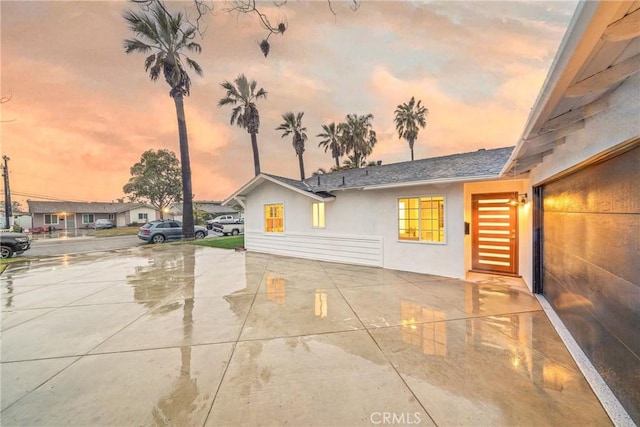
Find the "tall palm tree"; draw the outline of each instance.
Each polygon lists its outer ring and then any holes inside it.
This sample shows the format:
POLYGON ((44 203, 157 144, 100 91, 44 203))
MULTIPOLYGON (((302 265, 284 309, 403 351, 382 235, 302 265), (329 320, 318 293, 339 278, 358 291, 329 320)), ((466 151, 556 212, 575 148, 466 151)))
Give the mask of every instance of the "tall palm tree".
POLYGON ((202 69, 199 64, 185 55, 184 51, 201 53, 201 46, 192 41, 196 33, 196 29, 185 21, 182 14, 171 15, 157 2, 147 13, 137 14, 129 10, 124 14, 124 18, 129 24, 129 28, 138 38, 124 40, 123 44, 126 53, 152 53, 145 60, 144 66, 152 81, 156 81, 161 73, 170 87, 169 95, 173 98, 176 110, 178 126, 182 177, 183 203, 183 238, 188 239, 194 239, 194 234, 193 208, 192 203, 193 198, 186 118, 184 108, 183 97, 189 95, 191 83, 189 76, 185 69, 185 64, 199 75, 202 75, 202 69))
POLYGON ((421 105, 421 101, 415 102, 415 98, 412 96, 408 104, 406 103, 398 105, 394 113, 394 120, 399 139, 405 139, 409 144, 411 152, 411 161, 414 161, 414 144, 418 137, 419 127, 424 129, 426 125, 426 121, 425 118, 428 113, 428 109, 421 105))
POLYGON ((298 157, 300 170, 301 180, 305 179, 304 163, 303 158, 303 154, 305 150, 305 141, 307 140, 306 127, 302 127, 302 119, 305 112, 299 112, 296 116, 292 112, 288 112, 282 115, 284 122, 279 125, 275 130, 283 130, 282 138, 283 138, 293 133, 293 138, 292 143, 298 157))
POLYGON ((267 93, 262 87, 256 91, 257 83, 254 79, 250 83, 243 73, 235 79, 235 85, 227 80, 220 85, 227 91, 225 97, 218 102, 218 106, 223 106, 229 104, 234 105, 239 104, 232 109, 232 113, 230 121, 231 125, 236 124, 240 127, 246 129, 251 136, 251 140, 253 153, 255 175, 260 175, 260 164, 258 147, 257 142, 257 135, 260 123, 259 112, 255 103, 256 99, 266 98, 267 93))
POLYGON ((341 133, 341 143, 345 149, 345 154, 353 153, 352 158, 349 164, 354 167, 358 167, 365 162, 367 156, 371 154, 377 141, 376 133, 372 128, 371 120, 374 118, 372 114, 363 115, 359 116, 354 114, 347 114, 345 122, 338 125, 341 133))
POLYGON ((336 164, 335 166, 337 169, 340 168, 339 159, 344 153, 344 148, 341 142, 341 133, 338 126, 333 122, 327 125, 322 125, 323 132, 316 135, 317 137, 324 138, 318 145, 320 147, 324 147, 326 153, 330 148, 332 156, 335 160, 336 164))

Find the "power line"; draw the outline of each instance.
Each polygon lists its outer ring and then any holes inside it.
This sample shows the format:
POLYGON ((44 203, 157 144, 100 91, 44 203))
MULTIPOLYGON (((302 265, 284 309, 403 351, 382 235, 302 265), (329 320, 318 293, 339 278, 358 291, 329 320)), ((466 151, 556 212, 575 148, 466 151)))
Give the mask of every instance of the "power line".
POLYGON ((47 200, 54 201, 59 201, 82 202, 87 202, 86 200, 82 200, 67 198, 63 198, 50 195, 46 195, 31 193, 17 191, 13 190, 11 194, 30 198, 47 200))

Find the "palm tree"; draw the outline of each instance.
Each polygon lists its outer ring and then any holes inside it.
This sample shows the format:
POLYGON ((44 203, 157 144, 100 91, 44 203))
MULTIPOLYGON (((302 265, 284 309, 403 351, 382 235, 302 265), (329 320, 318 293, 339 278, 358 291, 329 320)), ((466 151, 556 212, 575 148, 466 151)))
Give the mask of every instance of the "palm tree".
POLYGON ((340 140, 345 150, 345 154, 353 153, 352 158, 349 164, 355 167, 360 167, 365 161, 367 156, 371 154, 377 141, 376 133, 372 128, 371 121, 374 115, 370 114, 360 116, 353 114, 348 114, 345 122, 338 125, 341 135, 340 140))
POLYGON ((335 167, 340 169, 339 159, 344 153, 344 148, 341 143, 341 133, 338 127, 334 121, 328 125, 322 125, 323 132, 316 135, 317 137, 324 138, 318 145, 320 147, 324 147, 326 153, 330 149, 333 157, 336 163, 335 167))
POLYGON ((251 140, 253 153, 255 175, 260 175, 260 165, 259 154, 256 136, 259 130, 260 121, 259 114, 255 101, 261 98, 266 98, 267 93, 262 87, 256 91, 257 83, 254 79, 250 83, 243 73, 235 79, 235 86, 233 83, 226 81, 220 84, 227 92, 224 98, 220 99, 217 106, 223 106, 229 104, 238 105, 232 109, 232 113, 230 121, 231 125, 236 124, 240 127, 246 129, 251 136, 251 140))
POLYGON ((398 133, 399 139, 405 139, 409 144, 411 152, 411 161, 414 161, 414 144, 418 136, 419 128, 420 127, 424 129, 426 125, 426 121, 425 118, 428 113, 428 109, 421 105, 421 101, 415 102, 415 98, 412 96, 408 104, 404 103, 398 106, 394 113, 394 121, 398 133))
POLYGON ((188 96, 190 92, 191 81, 185 69, 185 64, 199 75, 202 75, 202 69, 199 64, 185 55, 183 51, 201 53, 201 46, 192 40, 196 33, 196 29, 185 21, 182 14, 171 15, 157 2, 147 13, 139 14, 129 11, 124 14, 124 18, 129 24, 130 30, 140 39, 126 39, 123 43, 126 54, 137 52, 144 53, 152 53, 146 58, 144 66, 152 81, 156 81, 161 73, 171 88, 169 94, 174 100, 177 116, 180 150, 183 199, 183 238, 188 239, 194 239, 193 199, 187 129, 183 100, 183 96, 188 96))
POLYGON ((303 154, 305 150, 305 141, 307 140, 306 129, 307 128, 302 126, 302 119, 305 112, 299 112, 296 116, 292 112, 288 112, 282 115, 284 122, 279 125, 275 130, 283 130, 282 138, 283 138, 293 133, 293 138, 292 143, 299 161, 301 180, 305 179, 304 163, 303 158, 303 154))

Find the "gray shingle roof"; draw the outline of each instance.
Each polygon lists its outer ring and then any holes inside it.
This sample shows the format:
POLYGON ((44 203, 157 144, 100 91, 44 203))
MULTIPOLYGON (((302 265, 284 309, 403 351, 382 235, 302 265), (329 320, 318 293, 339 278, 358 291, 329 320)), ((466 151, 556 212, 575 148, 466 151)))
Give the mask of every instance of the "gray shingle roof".
POLYGON ((472 152, 398 163, 338 171, 314 176, 301 181, 270 175, 269 176, 291 186, 318 194, 343 189, 398 185, 433 181, 450 180, 472 180, 480 178, 497 178, 513 150, 513 146, 495 149, 483 149, 472 152))
POLYGON ((118 213, 127 211, 135 208, 148 206, 140 203, 125 203, 93 202, 41 201, 34 201, 28 200, 29 213, 58 213, 62 212, 75 213, 91 213, 95 214, 102 213, 118 213))

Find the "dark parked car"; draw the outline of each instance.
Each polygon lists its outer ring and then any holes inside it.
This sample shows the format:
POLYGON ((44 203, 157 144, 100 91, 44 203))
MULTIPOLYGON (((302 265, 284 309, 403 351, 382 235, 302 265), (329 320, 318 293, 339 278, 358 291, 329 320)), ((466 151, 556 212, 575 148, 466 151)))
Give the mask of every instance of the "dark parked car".
MULTIPOLYGON (((182 236, 182 223, 174 220, 158 220, 147 223, 140 228, 138 235, 140 239, 153 243, 161 243, 167 241, 181 240, 182 236)), ((196 239, 201 239, 207 236, 207 229, 201 226, 196 225, 194 230, 196 239)))
POLYGON ((0 232, 0 254, 3 259, 12 257, 14 254, 19 255, 30 248, 30 241, 27 235, 22 233, 10 232, 0 232))
POLYGON ((94 225, 94 229, 96 230, 105 229, 110 229, 115 227, 111 220, 107 219, 97 219, 94 225))

